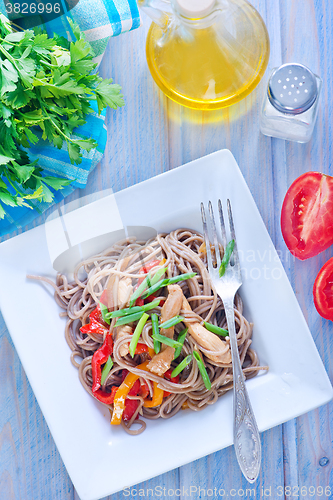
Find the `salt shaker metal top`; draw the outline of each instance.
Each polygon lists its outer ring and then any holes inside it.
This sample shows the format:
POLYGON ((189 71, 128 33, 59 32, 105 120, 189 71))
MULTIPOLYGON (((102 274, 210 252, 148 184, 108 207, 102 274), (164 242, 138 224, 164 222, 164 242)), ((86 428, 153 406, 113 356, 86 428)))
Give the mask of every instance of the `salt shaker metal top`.
POLYGON ((278 68, 274 68, 270 76, 268 84, 267 93, 264 98, 260 123, 260 130, 265 135, 300 142, 308 142, 311 137, 318 111, 318 105, 321 86, 321 79, 308 68, 301 64, 292 63, 283 65, 278 68))

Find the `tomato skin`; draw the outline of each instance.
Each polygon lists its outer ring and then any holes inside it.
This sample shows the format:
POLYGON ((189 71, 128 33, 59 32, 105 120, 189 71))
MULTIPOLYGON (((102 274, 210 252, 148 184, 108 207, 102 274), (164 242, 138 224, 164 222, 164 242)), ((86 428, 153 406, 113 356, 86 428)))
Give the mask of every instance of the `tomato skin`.
POLYGON ((304 260, 314 256, 328 248, 333 242, 333 177, 328 176, 318 172, 307 172, 296 179, 288 190, 285 196, 282 208, 281 217, 281 228, 283 237, 287 246, 291 253, 299 259, 304 260))
POLYGON ((313 293, 314 303, 317 310, 320 315, 324 318, 333 321, 333 257, 328 260, 320 270, 316 278, 313 288, 313 293))

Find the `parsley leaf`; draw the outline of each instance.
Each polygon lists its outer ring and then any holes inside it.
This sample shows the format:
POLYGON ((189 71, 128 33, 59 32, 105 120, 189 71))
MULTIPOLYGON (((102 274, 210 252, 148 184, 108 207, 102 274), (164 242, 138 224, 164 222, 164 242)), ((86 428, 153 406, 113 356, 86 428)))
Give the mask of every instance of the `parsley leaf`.
POLYGON ((99 113, 103 109, 108 105, 112 108, 115 109, 124 105, 123 95, 120 93, 121 87, 115 84, 111 85, 113 79, 106 79, 102 80, 96 88, 96 95, 99 109, 99 113))
POLYGON ((125 105, 120 86, 113 84, 111 79, 103 80, 94 70, 97 65, 93 62, 94 52, 77 25, 69 19, 76 40, 71 42, 55 34, 51 39, 40 27, 33 30, 16 31, 5 16, 0 13, 0 202, 0 220, 6 215, 5 206, 24 206, 37 209, 30 200, 43 201, 49 203, 53 201, 55 191, 59 190, 70 184, 71 180, 45 176, 37 161, 31 162, 27 153, 24 149, 38 143, 41 138, 48 141, 58 148, 66 148, 72 164, 81 164, 83 151, 89 151, 97 147, 97 142, 90 138, 81 138, 75 135, 75 129, 86 123, 87 114, 94 112, 90 103, 96 100, 99 113, 108 106, 115 108, 125 105))
POLYGON ((1 154, 0 155, 0 165, 4 165, 9 163, 9 162, 14 160, 15 159, 1 154))
POLYGON ((12 206, 17 206, 17 202, 16 202, 14 197, 8 192, 4 192, 0 190, 0 201, 7 205, 12 206))
POLYGON ((6 92, 10 92, 16 89, 16 83, 19 77, 17 71, 13 65, 8 59, 2 60, 0 58, 0 85, 1 89, 0 96, 2 97, 6 92))
POLYGON ((54 177, 43 177, 43 182, 50 186, 51 187, 55 190, 59 190, 68 185, 73 181, 71 180, 54 177))

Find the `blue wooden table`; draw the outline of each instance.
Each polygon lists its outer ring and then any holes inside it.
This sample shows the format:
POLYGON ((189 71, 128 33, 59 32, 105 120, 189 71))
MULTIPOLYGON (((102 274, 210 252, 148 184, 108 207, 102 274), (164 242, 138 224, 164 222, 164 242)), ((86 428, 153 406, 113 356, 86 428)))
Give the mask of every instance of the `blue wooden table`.
MULTIPOLYGON (((185 109, 168 100, 158 89, 150 76, 145 59, 145 39, 149 23, 145 17, 141 28, 111 40, 101 66, 102 77, 111 77, 122 86, 127 105, 116 112, 109 112, 107 118, 109 139, 103 160, 90 176, 86 189, 74 192, 69 199, 75 199, 103 189, 119 190, 222 148, 230 149, 238 162, 286 270, 329 376, 333 380, 333 324, 319 317, 313 305, 312 285, 320 268, 333 254, 332 248, 304 263, 292 258, 283 241, 280 228, 280 211, 285 192, 294 179, 305 171, 314 170, 333 175, 332 154, 332 106, 333 2, 329 0, 251 0, 266 22, 271 42, 271 53, 268 70, 263 80, 251 95, 239 104, 221 111, 204 112, 185 109), (269 70, 287 61, 304 63, 323 78, 323 86, 318 120, 312 140, 305 145, 263 137, 259 131, 259 113, 269 70)), ((332 403, 261 434, 264 458, 259 479, 246 494, 249 485, 241 475, 232 446, 228 448, 138 485, 134 489, 112 495, 109 500, 129 498, 221 498, 324 499, 333 498, 332 403)), ((4 322, 0 314, 0 500, 70 500, 79 498, 73 487, 19 360, 4 322)), ((43 222, 46 216, 39 218, 25 230, 43 222)))

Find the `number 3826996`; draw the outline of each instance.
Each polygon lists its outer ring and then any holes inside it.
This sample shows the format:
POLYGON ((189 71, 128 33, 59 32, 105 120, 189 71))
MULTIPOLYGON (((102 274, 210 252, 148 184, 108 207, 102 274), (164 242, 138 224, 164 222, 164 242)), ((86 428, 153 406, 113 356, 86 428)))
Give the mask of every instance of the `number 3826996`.
POLYGON ((277 496, 284 496, 288 498, 291 497, 315 497, 316 499, 320 497, 327 497, 331 495, 332 491, 330 486, 322 487, 324 486, 301 486, 303 487, 295 486, 277 486, 277 496))
POLYGON ((6 2, 6 12, 9 14, 44 14, 42 13, 51 14, 51 13, 60 14, 61 11, 60 3, 50 3, 52 2, 44 3, 40 2, 36 3, 29 3, 31 4, 26 3, 16 2, 17 3, 6 2))

